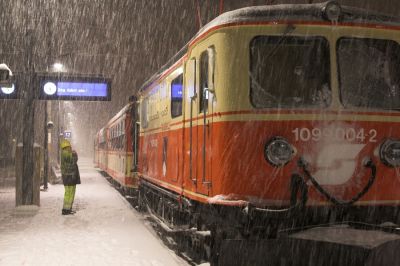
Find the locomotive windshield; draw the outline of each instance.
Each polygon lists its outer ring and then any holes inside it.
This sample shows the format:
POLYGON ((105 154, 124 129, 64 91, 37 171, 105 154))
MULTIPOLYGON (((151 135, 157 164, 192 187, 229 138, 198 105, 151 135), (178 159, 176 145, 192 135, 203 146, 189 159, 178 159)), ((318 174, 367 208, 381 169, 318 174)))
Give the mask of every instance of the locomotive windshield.
POLYGON ((327 40, 321 37, 311 37, 287 36, 283 38, 280 36, 257 36, 250 42, 250 96, 252 104, 257 108, 272 108, 325 107, 329 106, 331 101, 330 80, 330 72, 329 45, 327 40))
POLYGON ((342 38, 338 40, 337 48, 337 52, 339 72, 341 100, 345 107, 363 107, 377 109, 400 109, 400 45, 394 41, 386 40, 351 38, 342 38))

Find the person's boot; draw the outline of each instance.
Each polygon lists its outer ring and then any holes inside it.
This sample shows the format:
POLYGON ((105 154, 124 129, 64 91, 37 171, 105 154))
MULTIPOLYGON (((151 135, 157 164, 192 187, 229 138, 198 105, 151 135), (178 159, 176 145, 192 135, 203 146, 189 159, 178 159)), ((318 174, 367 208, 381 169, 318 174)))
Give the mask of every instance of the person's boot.
POLYGON ((71 210, 66 209, 62 209, 62 215, 68 215, 73 214, 71 210))

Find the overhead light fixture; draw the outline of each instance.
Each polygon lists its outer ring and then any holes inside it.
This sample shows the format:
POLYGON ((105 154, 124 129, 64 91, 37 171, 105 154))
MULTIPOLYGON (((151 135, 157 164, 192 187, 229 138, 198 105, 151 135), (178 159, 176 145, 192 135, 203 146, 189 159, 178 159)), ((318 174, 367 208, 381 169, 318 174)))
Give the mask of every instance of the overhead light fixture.
POLYGON ((54 63, 52 66, 52 70, 55 72, 61 72, 65 71, 65 68, 63 64, 56 62, 58 63, 54 63))

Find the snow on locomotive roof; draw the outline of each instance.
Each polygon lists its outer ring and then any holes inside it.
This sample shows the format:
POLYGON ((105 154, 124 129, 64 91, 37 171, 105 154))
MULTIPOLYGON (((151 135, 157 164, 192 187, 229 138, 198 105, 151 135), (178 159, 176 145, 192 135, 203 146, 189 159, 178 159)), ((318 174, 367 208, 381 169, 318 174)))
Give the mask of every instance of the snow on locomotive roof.
MULTIPOLYGON (((332 1, 315 4, 288 4, 247 7, 224 13, 213 20, 202 28, 196 36, 199 36, 210 29, 222 25, 246 22, 280 21, 284 20, 297 21, 328 21, 324 17, 324 9, 328 3, 332 3, 332 1)), ((376 13, 372 13, 367 10, 359 8, 345 6, 341 6, 341 14, 338 22, 350 23, 364 23, 396 26, 400 26, 400 18, 392 16, 376 13)))
MULTIPOLYGON (((187 53, 189 45, 193 43, 197 38, 212 28, 229 24, 252 22, 285 21, 318 21, 325 22, 329 21, 324 16, 324 8, 329 4, 336 1, 328 1, 328 2, 312 4, 287 4, 260 6, 254 6, 242 8, 224 13, 217 17, 200 29, 196 35, 174 56, 155 74, 142 85, 138 92, 143 91, 150 86, 167 70, 172 66, 187 53)), ((340 5, 341 11, 338 22, 343 23, 368 24, 374 24, 386 26, 400 26, 400 18, 375 12, 371 12, 365 9, 340 5)))

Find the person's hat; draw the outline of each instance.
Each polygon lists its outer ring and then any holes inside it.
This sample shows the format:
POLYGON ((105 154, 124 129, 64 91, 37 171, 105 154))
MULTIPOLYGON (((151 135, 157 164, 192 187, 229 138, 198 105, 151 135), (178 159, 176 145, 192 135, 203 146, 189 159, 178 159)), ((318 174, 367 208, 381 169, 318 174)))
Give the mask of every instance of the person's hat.
POLYGON ((69 141, 64 139, 63 139, 60 144, 62 150, 63 149, 69 147, 71 147, 71 145, 69 141))

